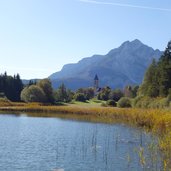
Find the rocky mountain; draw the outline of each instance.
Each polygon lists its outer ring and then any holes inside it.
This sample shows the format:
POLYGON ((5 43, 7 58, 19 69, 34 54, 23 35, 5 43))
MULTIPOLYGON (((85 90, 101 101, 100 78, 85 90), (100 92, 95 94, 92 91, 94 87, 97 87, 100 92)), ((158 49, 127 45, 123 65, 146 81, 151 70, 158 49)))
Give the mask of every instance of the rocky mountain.
POLYGON ((131 41, 127 41, 123 43, 120 47, 113 49, 105 55, 94 55, 91 57, 84 58, 77 63, 64 65, 61 71, 55 73, 49 76, 52 81, 53 86, 56 88, 62 83, 63 83, 69 88, 74 90, 83 87, 89 87, 93 86, 93 80, 96 73, 99 78, 99 82, 101 87, 108 85, 112 88, 122 88, 128 85, 138 85, 142 82, 144 74, 147 68, 152 61, 153 57, 157 60, 161 56, 162 52, 158 50, 154 50, 154 49, 144 44, 140 41, 136 39, 137 40, 131 41))

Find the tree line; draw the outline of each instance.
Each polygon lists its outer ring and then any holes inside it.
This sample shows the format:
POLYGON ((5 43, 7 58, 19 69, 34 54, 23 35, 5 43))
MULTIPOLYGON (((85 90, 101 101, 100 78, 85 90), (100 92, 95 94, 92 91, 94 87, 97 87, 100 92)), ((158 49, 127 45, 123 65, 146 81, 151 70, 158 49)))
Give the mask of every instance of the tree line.
POLYGON ((1 97, 5 97, 12 101, 20 101, 20 95, 23 88, 23 84, 20 78, 19 74, 15 75, 12 77, 13 76, 8 76, 6 72, 5 73, 0 75, 0 95, 1 97))
MULTIPOLYGON (((95 93, 94 88, 81 88, 74 92, 69 89, 67 89, 63 83, 55 90, 52 87, 51 81, 48 79, 43 79, 36 83, 29 83, 29 84, 25 86, 21 93, 21 100, 25 102, 42 102, 51 103, 62 102, 67 103, 72 101, 73 100, 84 102, 91 99, 95 97, 95 93)), ((107 101, 108 100, 113 100, 117 102, 120 98, 124 96, 131 97, 135 97, 136 95, 137 90, 137 86, 133 87, 129 86, 128 85, 123 93, 120 89, 113 90, 109 87, 104 87, 98 94, 96 98, 99 100, 107 101)))
POLYGON ((143 82, 141 86, 140 85, 139 94, 142 95, 152 97, 165 97, 169 95, 170 92, 171 94, 171 41, 169 41, 167 46, 163 54, 157 62, 154 60, 147 70, 145 74, 143 82))
POLYGON ((0 75, 0 96, 5 97, 12 101, 37 102, 50 103, 54 104, 59 102, 63 102, 67 103, 73 100, 85 102, 95 97, 98 100, 107 101, 108 104, 114 106, 115 106, 117 102, 118 106, 124 106, 128 107, 133 106, 139 107, 144 106, 142 107, 155 106, 168 106, 171 100, 171 41, 169 41, 167 46, 163 54, 158 61, 153 60, 151 64, 147 69, 142 83, 140 86, 125 86, 124 90, 118 89, 113 90, 107 86, 102 88, 98 93, 92 88, 81 88, 74 92, 66 88, 64 84, 61 84, 55 91, 53 88, 50 79, 44 79, 37 82, 30 81, 28 85, 23 85, 21 80, 19 74, 13 76, 8 76, 6 72, 0 75), (150 98, 154 98, 158 100, 155 100, 150 98))

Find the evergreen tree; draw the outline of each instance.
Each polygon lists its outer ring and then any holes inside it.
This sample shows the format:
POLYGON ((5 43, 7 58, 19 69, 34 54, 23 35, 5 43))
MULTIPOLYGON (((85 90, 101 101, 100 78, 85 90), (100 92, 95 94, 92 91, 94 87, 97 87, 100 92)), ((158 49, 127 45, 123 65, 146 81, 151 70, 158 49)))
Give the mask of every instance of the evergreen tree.
POLYGON ((139 94, 142 95, 153 97, 157 97, 159 94, 158 78, 157 75, 158 74, 157 65, 155 59, 152 62, 152 63, 147 70, 145 74, 143 82, 139 89, 139 94))
POLYGON ((17 74, 17 75, 14 79, 14 95, 15 93, 14 97, 14 101, 20 101, 20 95, 23 88, 23 84, 20 78, 19 74, 17 74))
POLYGON ((167 46, 163 54, 160 58, 158 62, 156 64, 155 60, 154 60, 147 70, 142 84, 139 89, 139 95, 143 95, 147 96, 154 97, 160 96, 165 97, 169 94, 169 90, 171 87, 171 41, 169 41, 167 46))
POLYGON ((158 70, 159 76, 158 74, 159 90, 159 95, 162 96, 167 96, 169 89, 170 87, 171 89, 171 41, 170 41, 167 46, 166 51, 165 49, 164 53, 159 60, 158 66, 158 70))
POLYGON ((13 101, 20 101, 20 94, 23 88, 23 85, 19 75, 18 73, 15 77, 15 74, 14 77, 10 76, 9 77, 5 71, 5 73, 0 75, 0 93, 3 93, 5 97, 6 96, 9 99, 13 101))
POLYGON ((67 94, 67 90, 64 84, 62 83, 59 87, 57 91, 56 92, 56 98, 55 96, 56 101, 66 102, 67 100, 67 96, 68 98, 67 94))
POLYGON ((73 98, 74 94, 75 93, 65 87, 66 86, 62 83, 59 87, 55 92, 55 100, 58 102, 70 102, 73 98))

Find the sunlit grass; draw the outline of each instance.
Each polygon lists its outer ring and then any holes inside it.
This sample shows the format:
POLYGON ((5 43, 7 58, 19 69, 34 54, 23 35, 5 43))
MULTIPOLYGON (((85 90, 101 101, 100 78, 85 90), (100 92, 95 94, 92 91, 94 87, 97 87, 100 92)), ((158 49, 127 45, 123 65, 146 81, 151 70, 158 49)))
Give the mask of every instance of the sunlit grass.
POLYGON ((85 102, 81 102, 73 100, 73 101, 66 105, 71 105, 69 106, 74 105, 72 106, 78 105, 76 106, 81 105, 81 107, 97 107, 101 106, 101 104, 105 101, 94 99, 90 99, 92 100, 88 100, 85 102))

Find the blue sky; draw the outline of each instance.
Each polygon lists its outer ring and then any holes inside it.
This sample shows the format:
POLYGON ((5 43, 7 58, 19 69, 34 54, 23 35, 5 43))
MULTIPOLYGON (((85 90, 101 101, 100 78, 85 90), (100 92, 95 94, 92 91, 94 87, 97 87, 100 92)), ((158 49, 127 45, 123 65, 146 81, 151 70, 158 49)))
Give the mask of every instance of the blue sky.
POLYGON ((12 75, 18 73, 20 74, 22 79, 39 78, 47 77, 52 73, 60 70, 64 64, 77 62, 84 57, 92 56, 94 54, 105 54, 110 50, 117 47, 124 41, 138 39, 144 43, 156 49, 164 50, 168 42, 171 38, 171 24, 170 20, 171 16, 171 0, 111 0, 60 0, 0 0, 0 72, 8 71, 6 72, 12 75))

